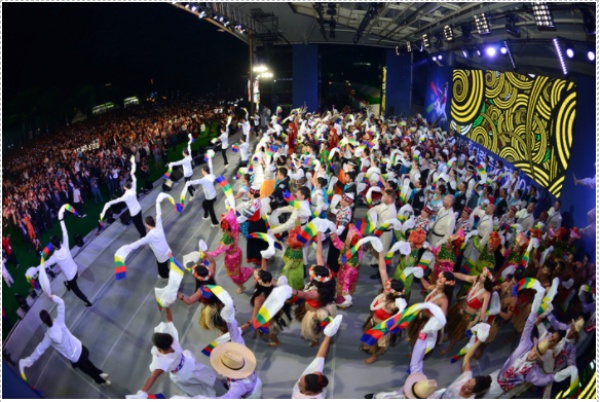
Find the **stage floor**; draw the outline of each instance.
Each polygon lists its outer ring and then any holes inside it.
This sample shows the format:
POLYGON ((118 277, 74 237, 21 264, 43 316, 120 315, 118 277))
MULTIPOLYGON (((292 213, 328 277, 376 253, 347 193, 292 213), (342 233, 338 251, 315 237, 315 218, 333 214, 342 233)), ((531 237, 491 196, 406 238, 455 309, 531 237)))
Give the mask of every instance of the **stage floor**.
MULTIPOLYGON (((127 260, 127 279, 115 281, 113 255, 119 247, 137 240, 139 236, 133 225, 123 226, 117 221, 89 243, 75 259, 80 269, 79 286, 95 305, 86 309, 82 302, 64 288, 61 274, 52 284, 53 291, 65 299, 67 325, 90 351, 90 360, 110 375, 112 386, 100 387, 80 371, 72 369, 69 363, 51 348, 26 372, 30 382, 47 398, 122 398, 127 394, 135 394, 143 385, 149 374, 152 329, 163 320, 155 302, 154 287, 163 287, 166 282, 157 278, 156 262, 149 247, 136 251, 127 260)), ((370 256, 364 258, 353 307, 340 313, 345 316, 338 337, 330 348, 324 372, 330 379, 329 398, 361 398, 368 393, 396 389, 402 386, 407 375, 409 345, 404 339, 373 365, 367 366, 361 361, 368 356, 359 350, 362 324, 369 314, 369 304, 380 288, 380 282, 368 278, 376 271, 369 267, 370 256)), ((269 348, 264 341, 249 333, 245 335, 246 344, 256 354, 258 374, 264 385, 263 398, 290 398, 294 384, 318 351, 300 338, 299 323, 294 322, 288 330, 280 334, 281 346, 275 349, 269 348)), ((199 238, 204 239, 212 250, 220 240, 220 229, 210 227, 210 221, 202 221, 201 208, 202 192, 199 188, 196 198, 188 202, 182 214, 178 214, 168 203, 163 203, 163 225, 172 251, 180 261, 183 255, 196 250, 199 238)), ((198 324, 200 305, 187 306, 178 302, 172 308, 182 347, 192 351, 199 362, 210 366, 209 359, 200 351, 219 334, 201 329, 198 324)), ((54 306, 42 295, 10 338, 7 347, 14 361, 31 354, 43 335, 37 316, 39 309, 54 306)), ((428 377, 436 379, 443 388, 460 375, 461 363, 449 364, 450 354, 458 352, 466 340, 447 356, 440 356, 438 347, 424 361, 424 372, 428 377)), ((487 374, 501 367, 516 343, 505 345, 504 338, 513 328, 506 328, 480 360, 473 363, 474 375, 487 374)), ((235 302, 238 322, 250 320, 251 309, 249 301, 254 282, 248 280, 246 294, 236 295, 234 284, 226 277, 221 256, 217 261, 217 283, 229 291, 235 302)), ((164 374, 150 391, 169 397, 182 394, 164 374)), ((157 188, 141 199, 144 216, 155 215, 154 201, 161 190, 157 188)), ((232 184, 240 154, 229 153, 230 164, 225 175, 232 184)), ((194 286, 194 278, 186 274, 180 291, 191 296, 194 286)), ((224 172, 223 159, 218 153, 214 161, 215 172, 219 174, 224 172)), ((217 188, 219 197, 216 208, 218 214, 225 212, 222 192, 217 188)), ((268 268, 277 276, 283 265, 280 258, 268 268)), ((183 180, 169 193, 177 200, 183 187, 183 180)), ((415 285, 411 302, 422 301, 415 285)), ((365 208, 357 208, 357 217, 365 214, 365 208)), ((245 255, 245 240, 241 239, 240 245, 245 255)), ((197 167, 193 178, 202 177, 197 167)), ((311 262, 316 258, 311 251, 311 262)))

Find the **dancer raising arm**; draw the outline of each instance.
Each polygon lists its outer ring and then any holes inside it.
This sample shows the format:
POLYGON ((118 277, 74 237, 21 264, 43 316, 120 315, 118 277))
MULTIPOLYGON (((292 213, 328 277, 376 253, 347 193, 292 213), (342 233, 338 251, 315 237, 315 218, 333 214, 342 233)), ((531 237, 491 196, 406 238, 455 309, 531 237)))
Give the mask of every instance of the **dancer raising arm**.
POLYGON ((141 238, 146 235, 146 229, 143 222, 142 211, 141 206, 137 198, 137 179, 135 175, 136 167, 135 156, 132 156, 130 160, 131 164, 130 176, 131 180, 126 182, 124 186, 125 190, 124 194, 120 197, 106 203, 100 215, 100 219, 102 220, 107 210, 113 205, 123 202, 126 204, 134 224, 141 238))

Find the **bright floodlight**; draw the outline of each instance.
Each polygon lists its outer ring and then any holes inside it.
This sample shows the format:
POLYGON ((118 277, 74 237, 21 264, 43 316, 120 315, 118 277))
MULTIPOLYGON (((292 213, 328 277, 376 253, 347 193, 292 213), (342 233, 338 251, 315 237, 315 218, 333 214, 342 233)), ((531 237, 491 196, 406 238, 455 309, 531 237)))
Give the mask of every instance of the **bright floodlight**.
POLYGON ((574 57, 575 53, 573 48, 567 48, 566 50, 566 54, 569 59, 572 59, 574 57))
POLYGON ((589 61, 595 61, 595 59, 596 55, 594 51, 591 50, 587 52, 587 57, 589 61))
POLYGON ((273 78, 273 73, 269 72, 265 72, 260 75, 260 78, 273 78))
POLYGON ((503 46, 500 49, 501 54, 505 55, 507 52, 507 48, 503 46))
POLYGON ((438 58, 440 61, 443 59, 443 55, 441 54, 440 55, 439 53, 438 58))
POLYGON ((490 57, 494 57, 496 54, 496 49, 494 47, 490 46, 486 48, 486 54, 490 57))
POLYGON ((437 57, 434 55, 433 57, 432 55, 432 60, 435 61, 437 61, 437 57))
POLYGON ((266 66, 262 65, 258 65, 253 68, 253 72, 260 73, 262 73, 268 71, 268 68, 266 66))

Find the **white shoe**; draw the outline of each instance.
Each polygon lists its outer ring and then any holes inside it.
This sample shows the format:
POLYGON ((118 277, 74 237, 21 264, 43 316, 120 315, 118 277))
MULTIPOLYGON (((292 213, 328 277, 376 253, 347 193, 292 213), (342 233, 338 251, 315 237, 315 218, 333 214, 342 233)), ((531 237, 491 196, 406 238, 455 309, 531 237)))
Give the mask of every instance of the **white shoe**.
POLYGON ((209 220, 211 218, 209 217, 204 217, 201 219, 205 220, 209 220))
POLYGON ((229 165, 230 164, 225 164, 224 166, 226 169, 229 165))
POLYGON ((105 373, 101 373, 100 376, 102 378, 105 380, 108 380, 109 374, 105 373))
POLYGON ((337 304, 338 307, 343 308, 348 308, 352 306, 352 297, 349 295, 345 295, 344 298, 345 300, 341 304, 337 304))
POLYGON ((330 337, 334 336, 337 332, 340 326, 343 316, 341 315, 337 315, 333 320, 333 321, 326 326, 324 330, 325 335, 330 337))
POLYGON ((105 380, 105 382, 99 385, 102 386, 110 386, 112 384, 110 380, 105 380))
POLYGON ((215 228, 219 227, 219 224, 211 224, 211 227, 215 228))

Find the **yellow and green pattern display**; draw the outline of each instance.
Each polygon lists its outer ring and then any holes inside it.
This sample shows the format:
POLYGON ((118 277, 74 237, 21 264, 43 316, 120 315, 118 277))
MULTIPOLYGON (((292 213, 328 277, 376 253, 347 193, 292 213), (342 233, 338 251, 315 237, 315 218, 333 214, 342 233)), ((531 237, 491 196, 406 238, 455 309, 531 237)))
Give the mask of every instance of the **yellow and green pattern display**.
POLYGON ((540 76, 477 70, 453 70, 453 95, 451 105, 451 128, 461 135, 466 136, 512 164, 548 190, 556 197, 560 197, 570 157, 576 111, 576 84, 562 79, 540 76))

